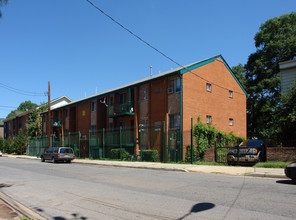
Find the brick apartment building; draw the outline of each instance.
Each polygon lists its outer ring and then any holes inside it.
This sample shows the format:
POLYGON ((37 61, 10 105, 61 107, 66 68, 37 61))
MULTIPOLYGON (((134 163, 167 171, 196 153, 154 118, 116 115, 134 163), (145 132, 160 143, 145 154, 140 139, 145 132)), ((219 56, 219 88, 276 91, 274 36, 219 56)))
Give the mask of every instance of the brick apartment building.
MULTIPOLYGON (((10 137, 13 139, 14 137, 18 135, 19 130, 22 129, 23 132, 25 136, 29 136, 27 134, 26 124, 29 119, 30 113, 36 109, 31 109, 27 111, 15 111, 13 116, 9 118, 3 120, 4 124, 4 138, 7 139, 10 137)), ((69 103, 72 101, 68 98, 69 97, 63 96, 62 97, 55 99, 51 101, 52 108, 56 108, 69 103)))
MULTIPOLYGON (((226 62, 222 56, 218 55, 186 66, 183 68, 178 68, 156 75, 113 89, 69 103, 61 107, 56 108, 51 111, 51 115, 53 121, 50 133, 60 138, 61 134, 66 136, 72 132, 80 132, 80 141, 86 140, 97 130, 105 129, 109 130, 121 128, 132 131, 131 140, 124 147, 129 148, 129 151, 135 154, 139 154, 140 144, 140 138, 145 139, 139 132, 143 128, 151 127, 150 134, 147 135, 151 137, 153 132, 158 132, 153 141, 144 141, 146 149, 157 149, 161 155, 162 151, 161 130, 165 129, 166 133, 174 132, 180 134, 190 130, 192 117, 196 123, 198 117, 200 116, 202 122, 210 124, 225 132, 232 132, 239 136, 246 137, 246 92, 234 75, 226 62)), ((185 136, 179 135, 178 140, 180 156, 184 159, 186 149, 187 141, 185 136)), ((47 111, 43 115, 43 133, 47 135, 47 111)), ((171 137, 167 137, 167 141, 173 140, 171 137)))

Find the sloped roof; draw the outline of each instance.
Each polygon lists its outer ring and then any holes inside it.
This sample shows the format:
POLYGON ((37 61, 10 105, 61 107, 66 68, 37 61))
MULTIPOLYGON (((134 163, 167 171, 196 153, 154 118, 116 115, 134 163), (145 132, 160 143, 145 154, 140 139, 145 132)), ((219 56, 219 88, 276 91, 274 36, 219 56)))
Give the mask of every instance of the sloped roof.
MULTIPOLYGON (((212 57, 199 61, 180 67, 155 75, 146 78, 118 87, 96 94, 77 100, 63 106, 63 107, 68 106, 74 105, 81 102, 104 96, 111 93, 139 85, 148 83, 148 82, 156 80, 172 75, 179 74, 181 75, 194 69, 214 61, 216 59, 221 59, 230 72, 242 89, 246 95, 248 95, 247 94, 243 87, 233 73, 231 69, 227 63, 222 56, 223 55, 217 55, 212 57)), ((55 108, 58 109, 60 108, 55 108)))
MULTIPOLYGON (((27 111, 21 111, 15 110, 15 115, 9 118, 3 120, 3 122, 6 122, 11 120, 17 117, 20 117, 28 114, 37 108, 39 108, 39 105, 38 107, 31 109, 27 111)), ((60 97, 55 99, 49 102, 52 103, 58 103, 62 101, 63 100, 64 100, 69 103, 71 102, 71 98, 70 100, 67 96, 62 96, 60 97)), ((58 107, 62 107, 63 105, 62 106, 58 106, 58 107)))

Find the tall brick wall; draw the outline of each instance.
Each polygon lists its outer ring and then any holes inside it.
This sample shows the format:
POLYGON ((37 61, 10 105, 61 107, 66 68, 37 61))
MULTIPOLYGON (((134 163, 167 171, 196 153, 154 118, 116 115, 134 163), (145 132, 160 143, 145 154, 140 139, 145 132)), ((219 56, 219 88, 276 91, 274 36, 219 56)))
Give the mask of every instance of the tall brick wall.
POLYGON ((296 147, 275 147, 271 148, 267 148, 266 155, 267 153, 267 161, 281 161, 285 162, 290 161, 296 161, 296 147))

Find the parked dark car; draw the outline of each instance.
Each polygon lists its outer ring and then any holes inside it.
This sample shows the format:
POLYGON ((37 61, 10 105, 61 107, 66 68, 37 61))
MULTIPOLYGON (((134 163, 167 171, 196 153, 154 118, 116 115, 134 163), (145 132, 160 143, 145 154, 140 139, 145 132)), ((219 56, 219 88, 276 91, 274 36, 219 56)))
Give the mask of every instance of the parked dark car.
POLYGON ((58 161, 62 161, 64 162, 71 163, 72 160, 74 160, 75 156, 72 148, 66 147, 54 147, 45 150, 44 153, 41 154, 40 159, 41 157, 41 162, 43 162, 46 160, 50 160, 54 163, 58 161))
POLYGON ((285 175, 289 178, 291 178, 295 183, 296 181, 296 161, 291 163, 285 168, 285 175))
POLYGON ((227 162, 229 165, 242 164, 248 164, 252 165, 257 163, 258 162, 265 162, 266 160, 266 147, 272 147, 276 145, 271 141, 269 140, 265 140, 253 139, 251 140, 247 140, 243 142, 238 146, 229 149, 229 153, 227 155, 227 162))

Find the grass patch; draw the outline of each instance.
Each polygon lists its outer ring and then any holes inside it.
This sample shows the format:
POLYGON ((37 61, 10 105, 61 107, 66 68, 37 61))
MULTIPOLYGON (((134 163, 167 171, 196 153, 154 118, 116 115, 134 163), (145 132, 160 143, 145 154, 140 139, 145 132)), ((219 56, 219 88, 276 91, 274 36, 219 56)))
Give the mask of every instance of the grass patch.
POLYGON ((282 162, 278 161, 280 162, 260 162, 254 165, 253 167, 258 168, 284 168, 290 163, 292 162, 282 162))

